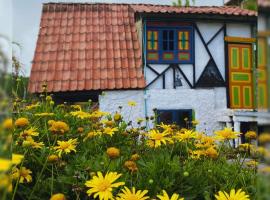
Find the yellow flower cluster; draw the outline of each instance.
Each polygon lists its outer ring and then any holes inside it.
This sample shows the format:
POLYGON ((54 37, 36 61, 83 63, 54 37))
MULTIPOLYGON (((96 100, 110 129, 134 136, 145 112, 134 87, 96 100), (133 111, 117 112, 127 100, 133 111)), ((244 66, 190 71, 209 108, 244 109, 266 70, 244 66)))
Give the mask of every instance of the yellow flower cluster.
POLYGON ((120 150, 119 149, 114 147, 111 147, 107 149, 107 154, 109 157, 109 158, 113 159, 118 158, 120 154, 120 150))
POLYGON ((15 122, 15 126, 18 127, 22 128, 28 126, 29 124, 29 120, 27 118, 21 117, 22 118, 18 118, 15 122))
POLYGON ((48 123, 50 126, 49 130, 53 133, 55 134, 59 134, 62 135, 67 132, 69 131, 69 127, 68 124, 62 121, 56 121, 50 120, 48 123))
POLYGON ((78 144, 77 139, 70 139, 67 141, 57 141, 58 146, 54 147, 54 148, 58 154, 59 157, 61 157, 63 153, 67 154, 73 152, 71 151, 76 152, 76 145, 78 144))

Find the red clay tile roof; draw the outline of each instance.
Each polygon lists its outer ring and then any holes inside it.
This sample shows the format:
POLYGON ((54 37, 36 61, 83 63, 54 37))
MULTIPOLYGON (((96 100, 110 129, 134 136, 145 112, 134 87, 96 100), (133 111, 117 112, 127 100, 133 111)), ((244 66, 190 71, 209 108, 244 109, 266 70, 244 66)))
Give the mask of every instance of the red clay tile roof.
POLYGON ((78 4, 56 3, 49 3, 43 5, 43 11, 40 25, 40 29, 33 62, 28 89, 32 93, 36 93, 41 92, 41 87, 42 83, 46 82, 48 86, 48 92, 57 92, 74 91, 93 90, 145 88, 145 80, 142 70, 142 53, 134 18, 135 12, 158 13, 182 13, 227 15, 256 16, 255 12, 243 10, 235 7, 197 7, 183 8, 167 6, 136 4, 78 4))
POLYGON ((130 6, 136 11, 134 12, 149 13, 166 13, 187 14, 209 14, 216 15, 245 16, 257 16, 257 12, 239 8, 240 7, 232 6, 223 6, 219 7, 215 6, 205 6, 195 7, 197 6, 191 7, 179 7, 163 5, 150 5, 136 4, 130 6))

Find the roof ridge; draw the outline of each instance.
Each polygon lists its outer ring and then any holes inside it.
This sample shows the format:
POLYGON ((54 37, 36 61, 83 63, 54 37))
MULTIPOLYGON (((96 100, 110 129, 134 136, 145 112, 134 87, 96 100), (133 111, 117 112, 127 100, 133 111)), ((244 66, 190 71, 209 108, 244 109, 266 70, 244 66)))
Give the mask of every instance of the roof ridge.
POLYGON ((177 6, 166 4, 162 4, 144 3, 117 3, 99 2, 47 2, 42 4, 45 5, 53 4, 60 5, 75 5, 73 4, 82 5, 137 5, 154 6, 174 7, 179 8, 225 8, 223 7, 232 8, 238 8, 243 10, 247 10, 242 8, 241 8, 237 6, 226 6, 228 5, 220 6, 177 6))
POLYGON ((173 8, 174 7, 180 9, 186 8, 187 9, 192 9, 209 8, 235 8, 243 11, 244 10, 252 12, 257 13, 257 11, 250 10, 241 8, 237 6, 226 6, 228 5, 220 6, 192 6, 186 7, 188 6, 182 6, 180 7, 171 5, 159 4, 155 4, 137 3, 116 3, 98 2, 47 2, 42 4, 44 5, 42 6, 57 5, 117 5, 134 6, 154 6, 165 7, 169 7, 173 8))

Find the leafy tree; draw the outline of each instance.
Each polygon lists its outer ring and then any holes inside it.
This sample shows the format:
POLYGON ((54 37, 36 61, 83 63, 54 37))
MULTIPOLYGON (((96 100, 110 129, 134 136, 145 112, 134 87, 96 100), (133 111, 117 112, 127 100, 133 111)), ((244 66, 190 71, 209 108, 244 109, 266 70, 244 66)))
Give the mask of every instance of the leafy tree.
MULTIPOLYGON (((191 4, 190 0, 185 0, 185 3, 182 2, 182 0, 178 0, 175 2, 173 2, 173 6, 179 6, 179 7, 183 6, 187 6, 187 7, 192 5, 189 4, 191 4)), ((193 6, 195 2, 195 1, 196 0, 192 0, 193 6)))
POLYGON ((243 8, 251 10, 257 10, 257 1, 255 0, 244 0, 242 4, 243 6, 243 8))

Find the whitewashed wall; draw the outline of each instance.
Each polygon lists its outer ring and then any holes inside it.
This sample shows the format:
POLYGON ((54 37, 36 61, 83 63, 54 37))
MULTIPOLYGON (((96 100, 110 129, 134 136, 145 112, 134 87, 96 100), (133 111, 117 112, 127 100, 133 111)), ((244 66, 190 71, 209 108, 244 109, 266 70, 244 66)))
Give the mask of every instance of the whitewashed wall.
POLYGON ((265 31, 266 30, 267 22, 266 17, 263 15, 259 15, 258 18, 258 31, 265 31))
MULTIPOLYGON (((222 124, 218 121, 224 121, 223 117, 226 112, 226 96, 224 96, 225 92, 224 93, 225 88, 219 88, 210 90, 202 89, 198 90, 182 89, 169 89, 165 90, 161 89, 157 89, 147 90, 144 96, 144 91, 140 90, 132 91, 133 90, 120 92, 121 91, 107 91, 105 95, 100 96, 99 100, 100 104, 100 109, 104 111, 112 112, 116 112, 119 106, 122 106, 122 113, 126 120, 141 118, 143 118, 146 116, 153 116, 153 108, 162 109, 191 109, 195 110, 195 118, 201 122, 197 127, 197 131, 205 131, 210 134, 215 130, 222 128, 222 124), (132 108, 127 105, 130 100, 137 101, 137 106, 132 108), (146 105, 147 109, 147 115, 145 115, 145 110, 144 97, 146 97, 147 103, 146 105)), ((154 124, 149 124, 151 128, 154 124)))

